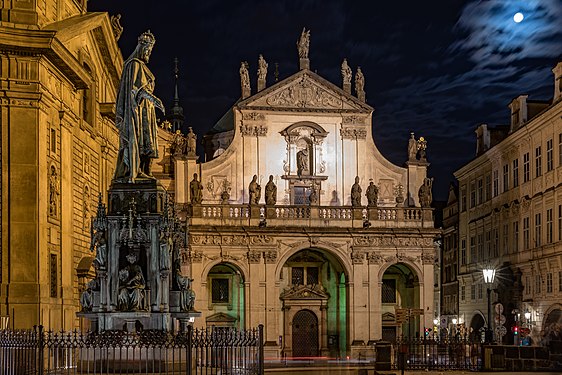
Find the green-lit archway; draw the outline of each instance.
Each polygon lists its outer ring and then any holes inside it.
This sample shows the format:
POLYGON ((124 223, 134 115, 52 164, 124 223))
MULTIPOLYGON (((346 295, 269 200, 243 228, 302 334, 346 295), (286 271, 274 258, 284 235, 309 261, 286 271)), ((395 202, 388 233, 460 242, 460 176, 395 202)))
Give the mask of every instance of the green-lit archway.
POLYGON ((305 310, 315 315, 319 323, 318 330, 319 338, 318 355, 337 357, 347 354, 348 328, 348 305, 347 276, 344 268, 335 256, 328 251, 314 248, 309 248, 297 252, 289 257, 284 263, 279 276, 282 303, 283 309, 285 353, 289 355, 302 352, 298 345, 309 345, 305 340, 301 343, 292 337, 293 327, 293 321, 297 313, 305 310))
POLYGON ((245 310, 244 312, 245 299, 244 278, 240 269, 231 263, 223 262, 213 266, 208 273, 207 278, 208 308, 214 312, 206 318, 206 326, 213 326, 235 327, 241 329, 245 329, 245 310))

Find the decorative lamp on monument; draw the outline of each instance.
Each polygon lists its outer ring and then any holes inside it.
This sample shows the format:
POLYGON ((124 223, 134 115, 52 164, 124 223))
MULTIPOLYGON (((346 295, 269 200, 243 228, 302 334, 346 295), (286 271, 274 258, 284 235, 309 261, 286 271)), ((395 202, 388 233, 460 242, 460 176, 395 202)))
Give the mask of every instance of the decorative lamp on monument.
POLYGON ((492 286, 494 281, 496 270, 491 268, 486 268, 482 270, 483 274, 484 282, 487 286, 487 298, 488 302, 487 311, 487 324, 485 336, 485 342, 488 344, 492 342, 493 338, 493 333, 491 325, 491 296, 492 286))

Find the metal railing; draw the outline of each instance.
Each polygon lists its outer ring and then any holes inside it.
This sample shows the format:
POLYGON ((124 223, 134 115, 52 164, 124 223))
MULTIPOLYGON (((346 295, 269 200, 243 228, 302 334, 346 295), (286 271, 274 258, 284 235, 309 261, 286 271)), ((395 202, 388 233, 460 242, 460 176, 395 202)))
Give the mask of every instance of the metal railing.
POLYGON ((396 369, 419 370, 471 370, 475 371, 481 369, 482 347, 480 342, 463 337, 436 337, 427 338, 414 338, 402 337, 397 339, 393 344, 393 354, 392 367, 396 369))
POLYGON ((171 332, 147 330, 134 333, 122 331, 86 332, 60 332, 44 331, 41 325, 31 330, 0 330, 0 375, 93 374, 153 374, 186 375, 263 374, 263 324, 256 329, 242 330, 223 328, 193 329, 190 325, 186 332, 171 332))

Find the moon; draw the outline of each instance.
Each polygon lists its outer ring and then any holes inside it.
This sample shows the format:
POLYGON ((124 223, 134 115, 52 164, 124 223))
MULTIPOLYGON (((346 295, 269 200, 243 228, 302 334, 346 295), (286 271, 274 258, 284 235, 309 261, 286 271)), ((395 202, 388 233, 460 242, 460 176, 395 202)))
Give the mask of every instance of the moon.
POLYGON ((521 12, 517 12, 513 17, 514 22, 519 23, 523 21, 524 17, 524 16, 521 12))

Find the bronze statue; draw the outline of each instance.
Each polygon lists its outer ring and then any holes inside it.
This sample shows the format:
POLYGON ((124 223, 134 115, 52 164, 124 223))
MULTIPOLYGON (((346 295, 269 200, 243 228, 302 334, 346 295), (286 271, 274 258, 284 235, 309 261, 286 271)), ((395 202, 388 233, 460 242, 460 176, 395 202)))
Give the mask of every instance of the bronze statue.
POLYGON ((265 195, 266 205, 271 206, 276 204, 277 192, 277 188, 274 182, 273 181, 273 175, 271 175, 270 174, 268 183, 266 184, 265 191, 265 195))
POLYGON ((359 178, 357 175, 355 178, 355 182, 352 186, 351 193, 351 200, 352 206, 357 207, 361 206, 361 196, 362 190, 359 184, 359 178))
POLYGON ((120 136, 119 149, 114 177, 114 181, 133 183, 140 179, 155 179, 151 175, 151 165, 152 159, 158 158, 156 107, 164 113, 164 106, 161 100, 153 94, 155 78, 147 66, 155 41, 154 35, 148 31, 142 34, 138 39, 137 47, 131 55, 124 63, 116 104, 116 125, 120 136))
POLYGON ((255 205, 259 204, 259 201, 261 197, 261 187, 257 182, 257 175, 254 175, 252 180, 250 184, 249 185, 249 202, 251 205, 255 205))
POLYGON ((118 272, 119 278, 118 307, 116 308, 120 311, 136 311, 145 310, 145 288, 146 286, 144 276, 141 268, 137 263, 137 257, 134 253, 130 253, 125 257, 130 264, 123 268, 118 272))

